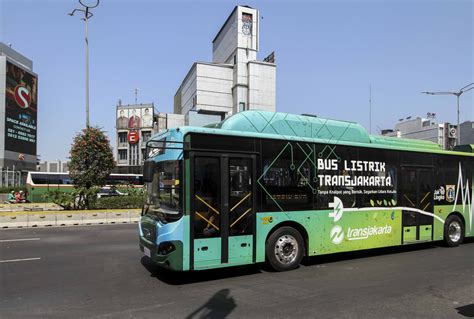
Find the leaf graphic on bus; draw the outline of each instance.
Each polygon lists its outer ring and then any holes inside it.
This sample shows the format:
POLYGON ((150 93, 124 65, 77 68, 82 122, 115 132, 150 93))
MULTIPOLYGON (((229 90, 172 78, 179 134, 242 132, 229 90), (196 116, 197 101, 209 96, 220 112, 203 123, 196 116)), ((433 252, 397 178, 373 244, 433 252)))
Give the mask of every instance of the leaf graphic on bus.
POLYGON ((371 206, 374 207, 375 205, 374 201, 371 199, 370 202, 371 206))
POLYGON ((379 206, 383 205, 382 204, 382 201, 381 200, 377 200, 378 207, 379 206))
POLYGON ((396 206, 397 202, 395 199, 392 199, 391 201, 393 206, 396 206))
POLYGON ((387 200, 385 199, 383 200, 384 206, 388 206, 387 200))

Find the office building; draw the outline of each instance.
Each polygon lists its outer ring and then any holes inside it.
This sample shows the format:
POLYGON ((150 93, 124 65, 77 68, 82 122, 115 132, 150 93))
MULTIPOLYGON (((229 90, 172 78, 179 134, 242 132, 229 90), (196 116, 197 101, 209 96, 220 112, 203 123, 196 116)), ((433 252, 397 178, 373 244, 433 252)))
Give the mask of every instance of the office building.
POLYGON ((116 110, 116 151, 115 155, 116 161, 116 168, 114 172, 119 173, 141 173, 141 166, 145 157, 146 141, 149 140, 153 133, 158 130, 154 128, 155 124, 155 118, 154 103, 144 104, 136 104, 124 105, 119 101, 116 110))
POLYGON ((60 160, 55 160, 57 161, 48 161, 40 162, 37 166, 37 171, 41 172, 56 173, 68 173, 69 171, 69 162, 64 162, 60 160))
POLYGON ((469 144, 474 144, 474 121, 467 121, 460 124, 461 134, 461 140, 460 144, 462 145, 469 144))
POLYGON ((252 109, 275 111, 276 103, 276 67, 273 52, 262 61, 257 61, 257 54, 259 50, 259 11, 246 6, 236 6, 218 32, 212 43, 212 62, 195 62, 185 76, 174 97, 174 106, 173 113, 156 112, 153 104, 145 104, 123 105, 119 102, 116 109, 117 119, 116 132, 117 142, 115 155, 117 164, 114 173, 141 173, 141 166, 145 158, 146 142, 153 134, 183 125, 200 126, 217 123, 237 112, 252 109), (145 115, 147 119, 145 124, 145 115))
POLYGON ((4 43, 0 43, 0 172, 7 169, 10 171, 22 171, 22 175, 26 175, 26 171, 36 171, 37 153, 37 119, 38 105, 37 101, 38 91, 38 78, 37 74, 33 72, 33 62, 31 60, 4 43))
POLYGON ((259 11, 247 6, 236 6, 218 32, 212 43, 212 62, 195 62, 185 76, 174 97, 174 113, 185 116, 181 119, 185 125, 199 126, 218 122, 231 115, 244 110, 257 109, 275 111, 276 105, 276 67, 273 53, 262 61, 257 61, 257 54, 259 50, 259 40, 260 20, 259 11))
POLYGON ((430 141, 439 144, 444 149, 452 149, 456 142, 456 126, 449 123, 437 123, 434 119, 433 114, 429 113, 427 118, 415 117, 417 118, 409 118, 401 120, 396 124, 394 129, 382 130, 381 135, 396 137, 400 138, 415 139, 430 141))

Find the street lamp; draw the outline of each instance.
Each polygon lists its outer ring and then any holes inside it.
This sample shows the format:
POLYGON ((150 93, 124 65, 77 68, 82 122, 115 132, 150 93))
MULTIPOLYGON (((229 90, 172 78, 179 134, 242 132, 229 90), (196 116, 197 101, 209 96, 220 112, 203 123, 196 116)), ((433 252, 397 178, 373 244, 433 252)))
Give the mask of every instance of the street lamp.
POLYGON ((86 58, 85 62, 86 76, 86 104, 86 127, 89 127, 89 74, 88 41, 88 21, 94 14, 89 10, 98 6, 100 0, 96 0, 95 5, 87 5, 82 2, 82 0, 79 0, 79 3, 86 9, 75 9, 68 15, 73 16, 77 12, 81 12, 85 15, 81 18, 85 23, 85 50, 86 58))
POLYGON ((460 126, 460 97, 463 93, 471 90, 474 89, 474 82, 473 82, 460 89, 458 92, 420 92, 424 94, 435 95, 455 95, 457 98, 457 141, 456 145, 460 144, 461 133, 460 126))

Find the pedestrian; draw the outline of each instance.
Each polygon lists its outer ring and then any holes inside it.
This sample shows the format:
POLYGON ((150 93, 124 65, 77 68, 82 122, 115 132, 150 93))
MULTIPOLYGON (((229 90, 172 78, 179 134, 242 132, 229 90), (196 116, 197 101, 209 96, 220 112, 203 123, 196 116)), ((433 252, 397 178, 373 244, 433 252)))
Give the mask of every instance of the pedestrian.
POLYGON ((20 198, 20 203, 26 203, 26 199, 23 191, 21 189, 19 192, 19 198, 20 196, 19 200, 20 198))
POLYGON ((7 201, 10 203, 15 203, 16 201, 15 192, 13 191, 11 191, 8 195, 7 201))
POLYGON ((21 196, 19 192, 15 192, 15 203, 20 203, 21 201, 21 196))

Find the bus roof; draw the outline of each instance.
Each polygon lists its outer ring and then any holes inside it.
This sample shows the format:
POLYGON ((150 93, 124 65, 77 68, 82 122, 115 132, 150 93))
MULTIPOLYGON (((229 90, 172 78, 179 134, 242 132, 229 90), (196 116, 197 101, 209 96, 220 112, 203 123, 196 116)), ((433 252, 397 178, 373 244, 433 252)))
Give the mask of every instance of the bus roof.
MULTIPOLYGON (((179 128, 182 134, 191 133, 217 134, 239 136, 265 138, 272 138, 299 141, 351 145, 363 147, 368 147, 448 154, 474 156, 465 150, 447 151, 442 149, 438 144, 428 141, 374 135, 370 135, 364 127, 358 123, 321 118, 316 116, 299 115, 277 112, 273 112, 258 110, 251 110, 237 113, 219 123, 205 127, 183 127, 179 128)), ((166 134, 161 133, 152 139, 161 138, 166 134)))

